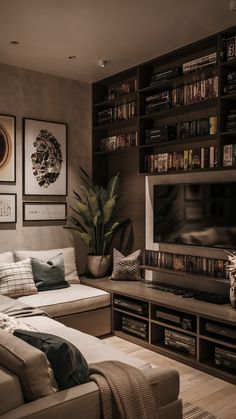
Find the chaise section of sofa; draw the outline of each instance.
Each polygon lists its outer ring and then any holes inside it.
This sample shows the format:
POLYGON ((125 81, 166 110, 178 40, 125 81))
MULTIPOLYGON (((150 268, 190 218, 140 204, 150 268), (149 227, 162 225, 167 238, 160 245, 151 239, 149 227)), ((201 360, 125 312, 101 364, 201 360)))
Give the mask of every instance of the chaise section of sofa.
MULTIPOLYGON (((42 316, 21 317, 21 319, 26 325, 35 327, 39 332, 50 333, 59 336, 75 345, 81 352, 89 364, 100 362, 107 360, 117 360, 134 366, 142 370, 151 384, 153 390, 154 398, 160 393, 160 414, 159 419, 182 419, 182 404, 180 399, 178 399, 179 391, 179 373, 173 369, 151 368, 150 364, 142 360, 123 353, 93 336, 81 332, 65 326, 55 320, 42 316)), ((102 419, 99 389, 95 383, 91 382, 70 388, 39 399, 28 403, 24 402, 22 393, 18 377, 1 365, 0 359, 0 384, 4 380, 12 396, 9 405, 9 400, 4 401, 7 389, 3 393, 0 385, 0 403, 2 410, 2 414, 1 419, 35 418, 40 419, 54 418, 58 419, 66 417, 72 419, 78 417, 78 411, 80 419, 102 419)))

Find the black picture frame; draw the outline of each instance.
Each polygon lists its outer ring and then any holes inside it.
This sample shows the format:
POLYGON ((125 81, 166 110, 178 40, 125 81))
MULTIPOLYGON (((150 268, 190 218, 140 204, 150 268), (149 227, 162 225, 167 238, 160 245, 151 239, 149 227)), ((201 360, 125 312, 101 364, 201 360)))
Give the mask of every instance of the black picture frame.
POLYGON ((17 194, 15 193, 0 193, 0 224, 9 224, 9 223, 13 224, 17 223, 17 194), (12 206, 13 210, 13 214, 12 216, 9 212, 12 206), (7 199, 8 196, 8 201, 7 199))
POLYGON ((0 141, 1 145, 0 150, 1 150, 0 157, 0 184, 12 184, 16 182, 16 118, 14 115, 4 114, 0 114, 0 141))
POLYGON ((44 222, 53 221, 62 221, 66 222, 67 216, 67 203, 65 202, 23 202, 23 221, 25 222, 29 222, 46 221, 44 222), (60 216, 54 217, 51 216, 53 214, 53 207, 57 207, 60 206, 64 208, 64 216, 60 218, 60 216), (34 206, 35 207, 35 211, 31 214, 32 215, 27 217, 27 205, 28 207, 28 211, 32 211, 34 206), (50 207, 52 208, 51 211, 51 215, 50 214, 50 207), (42 214, 46 214, 43 217, 42 214), (46 216, 48 213, 48 217, 46 216))
POLYGON ((23 196, 67 196, 68 192, 68 124, 64 122, 53 121, 29 118, 23 118, 23 196), (41 154, 39 159, 40 152, 41 154))

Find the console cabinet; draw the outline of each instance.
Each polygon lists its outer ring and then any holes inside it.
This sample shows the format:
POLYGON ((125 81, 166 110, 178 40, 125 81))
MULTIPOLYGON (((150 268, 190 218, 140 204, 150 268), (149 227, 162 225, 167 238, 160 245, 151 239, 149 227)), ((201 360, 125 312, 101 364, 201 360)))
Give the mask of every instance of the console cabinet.
POLYGON ((81 281, 87 285, 103 289, 111 293, 112 305, 112 322, 114 335, 130 341, 201 370, 230 382, 236 384, 236 311, 228 304, 220 305, 189 299, 183 299, 183 297, 151 289, 148 283, 143 282, 139 283, 127 281, 118 282, 105 279, 85 279, 81 281))

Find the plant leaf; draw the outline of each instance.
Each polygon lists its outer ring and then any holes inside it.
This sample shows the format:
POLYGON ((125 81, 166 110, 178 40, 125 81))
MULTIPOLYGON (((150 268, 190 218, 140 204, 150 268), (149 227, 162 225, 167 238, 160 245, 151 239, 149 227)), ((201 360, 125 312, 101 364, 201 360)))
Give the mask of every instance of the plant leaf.
POLYGON ((107 200, 110 200, 113 196, 117 194, 119 178, 119 174, 117 172, 117 175, 111 178, 108 184, 107 189, 107 200))
POLYGON ((103 220, 104 224, 108 223, 110 220, 114 210, 116 203, 116 198, 114 195, 112 198, 107 201, 106 202, 103 208, 103 220))

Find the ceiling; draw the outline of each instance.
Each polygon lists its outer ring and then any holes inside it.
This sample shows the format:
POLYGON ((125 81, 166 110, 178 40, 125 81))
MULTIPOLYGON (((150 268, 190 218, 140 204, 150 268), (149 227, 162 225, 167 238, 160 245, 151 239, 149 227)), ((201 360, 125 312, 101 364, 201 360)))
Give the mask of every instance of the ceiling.
POLYGON ((230 12, 229 0, 93 0, 0 0, 0 25, 1 29, 0 44, 0 62, 16 66, 86 82, 92 82, 137 64, 231 26, 236 25, 236 12, 230 12), (107 67, 103 69, 99 67, 98 63, 101 59, 109 61, 107 67), (19 41, 19 45, 11 45, 11 41, 19 41), (76 59, 67 59, 72 55, 76 55, 76 59))

